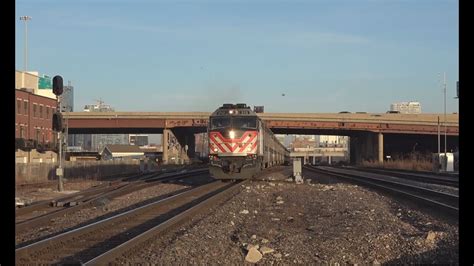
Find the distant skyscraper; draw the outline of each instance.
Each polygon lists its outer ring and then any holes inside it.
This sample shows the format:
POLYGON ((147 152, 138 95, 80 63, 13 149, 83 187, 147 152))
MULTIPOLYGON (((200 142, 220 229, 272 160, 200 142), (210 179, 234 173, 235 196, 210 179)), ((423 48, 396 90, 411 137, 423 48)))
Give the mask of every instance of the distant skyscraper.
POLYGON ((74 88, 69 81, 69 85, 63 87, 63 91, 62 95, 59 96, 60 104, 61 111, 66 112, 73 112, 74 108, 74 88))
MULTIPOLYGON (((73 112, 74 108, 74 88, 69 81, 67 86, 63 86, 63 93, 58 97, 60 102, 60 110, 63 112, 73 112)), ((68 146, 80 146, 76 144, 76 137, 79 135, 73 134, 68 134, 68 141, 67 139, 68 146)))
POLYGON ((390 111, 397 111, 401 113, 410 114, 416 114, 421 113, 421 104, 418 102, 399 102, 397 103, 392 103, 390 109, 390 111))

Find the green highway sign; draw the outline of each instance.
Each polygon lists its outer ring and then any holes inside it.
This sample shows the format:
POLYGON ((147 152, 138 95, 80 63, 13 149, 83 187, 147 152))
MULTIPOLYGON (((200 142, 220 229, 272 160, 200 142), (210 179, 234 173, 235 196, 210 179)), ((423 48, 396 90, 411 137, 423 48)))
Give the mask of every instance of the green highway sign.
POLYGON ((52 84, 51 77, 44 75, 42 76, 44 77, 39 77, 38 84, 38 89, 52 89, 52 84))

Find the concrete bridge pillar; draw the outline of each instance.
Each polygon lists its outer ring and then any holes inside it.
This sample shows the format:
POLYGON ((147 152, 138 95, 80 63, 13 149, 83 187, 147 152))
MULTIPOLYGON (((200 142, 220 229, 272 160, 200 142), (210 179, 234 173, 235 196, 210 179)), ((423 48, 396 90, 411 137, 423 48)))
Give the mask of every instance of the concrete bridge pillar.
POLYGON ((383 163, 384 159, 384 146, 383 135, 382 133, 378 133, 378 161, 381 163, 383 163))
POLYGON ((365 136, 364 141, 365 145, 364 146, 364 154, 363 159, 366 160, 372 161, 376 159, 376 138, 375 134, 371 133, 367 133, 365 136))
POLYGON ((175 136, 178 143, 177 143, 176 147, 179 157, 183 163, 188 163, 192 160, 191 159, 195 157, 195 136, 193 132, 183 129, 174 129, 173 131, 172 129, 174 136, 175 136))
POLYGON ((376 133, 366 132, 367 133, 358 134, 350 137, 350 149, 351 163, 359 164, 363 161, 371 161, 378 160, 383 162, 383 135, 378 133, 378 139, 376 133))
POLYGON ((162 142, 163 152, 163 164, 169 164, 171 163, 176 164, 189 163, 191 158, 194 158, 195 152, 195 135, 191 132, 185 130, 179 129, 164 129, 163 132, 162 142))
POLYGON ((162 142, 162 146, 163 152, 162 156, 163 164, 168 164, 168 156, 169 142, 169 138, 170 130, 168 129, 164 129, 163 131, 162 142))

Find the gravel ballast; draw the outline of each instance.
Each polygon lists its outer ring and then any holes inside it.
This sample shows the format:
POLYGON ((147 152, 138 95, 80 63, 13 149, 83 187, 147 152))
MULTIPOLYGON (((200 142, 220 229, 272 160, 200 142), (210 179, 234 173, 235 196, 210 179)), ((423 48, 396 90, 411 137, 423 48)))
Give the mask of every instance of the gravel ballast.
POLYGON ((319 177, 314 177, 313 182, 299 185, 287 182, 254 181, 242 188, 240 193, 231 199, 205 213, 199 215, 170 235, 153 238, 145 244, 132 250, 117 262, 177 264, 205 264, 266 263, 270 264, 353 263, 443 263, 456 264, 458 260, 458 224, 434 217, 421 210, 410 207, 395 199, 356 185, 344 183, 314 184, 319 177))

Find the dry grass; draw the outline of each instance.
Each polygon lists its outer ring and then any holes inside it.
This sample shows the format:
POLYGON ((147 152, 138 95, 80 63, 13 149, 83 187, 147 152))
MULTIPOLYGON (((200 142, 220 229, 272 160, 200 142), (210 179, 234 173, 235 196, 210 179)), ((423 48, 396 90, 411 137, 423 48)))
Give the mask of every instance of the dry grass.
POLYGON ((400 159, 396 160, 385 161, 381 163, 377 161, 363 161, 361 166, 368 167, 384 168, 393 169, 402 169, 406 170, 425 171, 432 171, 433 169, 432 161, 425 159, 400 159))

